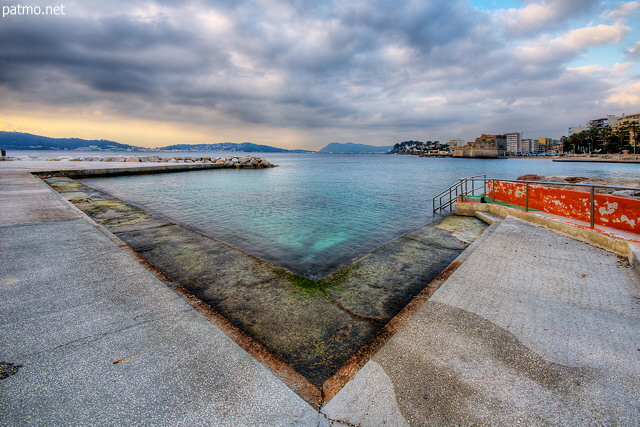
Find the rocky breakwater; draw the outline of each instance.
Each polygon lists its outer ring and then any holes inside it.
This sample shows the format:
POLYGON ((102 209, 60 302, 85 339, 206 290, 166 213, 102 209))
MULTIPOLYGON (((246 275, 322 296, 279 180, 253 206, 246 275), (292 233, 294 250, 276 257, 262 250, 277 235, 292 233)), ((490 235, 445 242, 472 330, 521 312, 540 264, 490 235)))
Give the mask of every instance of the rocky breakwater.
POLYGON ((172 157, 148 156, 69 156, 65 156, 50 158, 40 158, 24 156, 14 157, 13 160, 39 160, 69 162, 110 162, 143 163, 189 164, 221 164, 225 167, 230 168, 268 168, 277 166, 262 158, 251 156, 211 157, 182 157, 178 156, 172 157))

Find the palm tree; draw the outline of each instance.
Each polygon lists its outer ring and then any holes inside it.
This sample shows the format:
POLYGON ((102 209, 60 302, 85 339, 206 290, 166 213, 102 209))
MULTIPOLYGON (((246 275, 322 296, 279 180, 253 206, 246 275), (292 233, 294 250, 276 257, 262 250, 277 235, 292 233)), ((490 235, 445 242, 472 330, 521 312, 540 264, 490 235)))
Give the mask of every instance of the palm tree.
POLYGON ((590 141, 589 148, 589 154, 593 154, 593 151, 597 151, 598 142, 598 138, 600 135, 600 130, 597 128, 591 128, 585 133, 587 133, 587 137, 590 141))

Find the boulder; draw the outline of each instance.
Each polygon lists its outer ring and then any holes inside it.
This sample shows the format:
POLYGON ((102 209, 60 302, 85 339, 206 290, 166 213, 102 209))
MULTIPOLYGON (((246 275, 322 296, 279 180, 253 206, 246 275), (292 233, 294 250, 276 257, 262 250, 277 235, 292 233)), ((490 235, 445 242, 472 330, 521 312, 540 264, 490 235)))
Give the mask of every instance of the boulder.
POLYGON ((541 176, 533 174, 526 174, 524 175, 520 176, 516 179, 518 180, 529 181, 541 181, 544 179, 541 176))
POLYGON ((640 196, 640 189, 636 190, 618 190, 611 193, 611 195, 623 197, 628 197, 639 198, 640 196))

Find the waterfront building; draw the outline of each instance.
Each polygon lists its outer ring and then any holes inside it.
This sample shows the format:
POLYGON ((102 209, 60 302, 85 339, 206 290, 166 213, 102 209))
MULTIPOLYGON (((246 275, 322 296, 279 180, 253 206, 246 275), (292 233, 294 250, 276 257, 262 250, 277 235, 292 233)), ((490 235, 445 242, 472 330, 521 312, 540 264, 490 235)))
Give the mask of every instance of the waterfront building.
POLYGON ((539 149, 538 139, 523 139, 521 142, 522 150, 530 154, 537 154, 539 149))
POLYGON ((543 154, 547 153, 552 152, 553 144, 553 139, 549 138, 537 138, 538 145, 538 149, 535 153, 539 154, 543 154))
POLYGON ((569 127, 568 130, 568 135, 570 136, 587 130, 590 128, 587 126, 576 126, 572 127, 569 127))
POLYGON ((507 143, 507 152, 511 154, 518 154, 522 153, 521 140, 521 132, 513 132, 511 133, 506 133, 505 135, 507 143))
POLYGON ((453 148, 452 149, 456 147, 460 147, 466 145, 466 141, 465 140, 460 138, 455 138, 457 139, 451 139, 448 143, 449 147, 453 148))
POLYGON ((505 135, 490 135, 482 134, 482 135, 466 145, 455 148, 452 155, 453 157, 472 158, 505 158, 507 150, 507 141, 505 135))
POLYGON ((634 146, 634 152, 638 142, 637 134, 640 130, 640 113, 634 113, 636 114, 624 115, 618 120, 616 125, 615 130, 619 132, 623 135, 623 141, 627 142, 628 140, 629 145, 634 146))
POLYGON ((600 130, 606 126, 610 126, 612 127, 617 125, 620 118, 614 115, 607 115, 606 117, 592 120, 588 122, 587 128, 590 129, 600 130))

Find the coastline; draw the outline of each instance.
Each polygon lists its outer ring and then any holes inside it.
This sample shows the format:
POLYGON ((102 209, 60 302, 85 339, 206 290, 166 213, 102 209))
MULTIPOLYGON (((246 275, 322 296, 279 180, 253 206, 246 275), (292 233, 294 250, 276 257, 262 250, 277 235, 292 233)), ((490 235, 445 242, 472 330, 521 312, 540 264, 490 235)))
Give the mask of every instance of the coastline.
POLYGON ((555 162, 581 162, 604 163, 613 163, 636 164, 640 163, 640 156, 636 159, 621 159, 599 158, 553 158, 552 161, 555 162))

